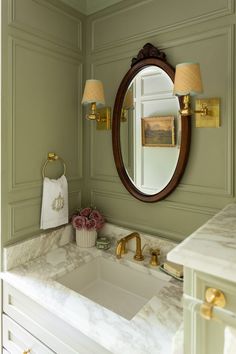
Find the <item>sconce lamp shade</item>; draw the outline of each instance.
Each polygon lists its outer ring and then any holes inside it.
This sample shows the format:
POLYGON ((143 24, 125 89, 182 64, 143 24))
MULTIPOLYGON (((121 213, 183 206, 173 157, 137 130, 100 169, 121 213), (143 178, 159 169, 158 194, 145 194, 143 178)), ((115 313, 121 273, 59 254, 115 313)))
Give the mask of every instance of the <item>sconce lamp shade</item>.
POLYGON ((184 63, 176 65, 176 68, 174 84, 174 89, 173 91, 175 95, 186 95, 190 94, 193 95, 204 92, 203 91, 202 82, 201 77, 200 68, 198 63, 184 63))
POLYGON ((105 104, 105 102, 104 91, 102 82, 99 80, 95 80, 91 79, 86 81, 85 87, 82 100, 82 104, 87 104, 96 103, 97 106, 101 106, 105 104))

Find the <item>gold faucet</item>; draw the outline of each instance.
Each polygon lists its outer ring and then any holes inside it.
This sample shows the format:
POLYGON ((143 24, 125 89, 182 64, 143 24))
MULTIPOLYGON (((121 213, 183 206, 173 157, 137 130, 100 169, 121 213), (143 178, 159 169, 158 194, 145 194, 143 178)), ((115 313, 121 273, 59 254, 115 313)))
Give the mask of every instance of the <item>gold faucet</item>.
POLYGON ((116 251, 116 256, 119 260, 120 259, 122 254, 126 253, 126 245, 128 241, 134 238, 136 238, 136 252, 134 256, 134 259, 138 261, 142 261, 144 258, 143 254, 142 256, 141 244, 141 240, 140 235, 136 232, 134 232, 124 237, 117 242, 116 251))

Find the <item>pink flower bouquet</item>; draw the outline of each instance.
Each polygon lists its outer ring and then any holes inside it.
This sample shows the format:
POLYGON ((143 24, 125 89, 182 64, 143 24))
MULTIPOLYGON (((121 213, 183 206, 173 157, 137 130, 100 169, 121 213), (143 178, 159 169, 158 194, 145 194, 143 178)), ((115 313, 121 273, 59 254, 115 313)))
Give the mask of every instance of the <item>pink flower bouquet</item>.
POLYGON ((88 207, 78 211, 72 218, 72 223, 73 227, 77 230, 83 230, 81 229, 90 230, 99 230, 104 226, 105 222, 105 220, 101 213, 97 210, 98 209, 88 207))

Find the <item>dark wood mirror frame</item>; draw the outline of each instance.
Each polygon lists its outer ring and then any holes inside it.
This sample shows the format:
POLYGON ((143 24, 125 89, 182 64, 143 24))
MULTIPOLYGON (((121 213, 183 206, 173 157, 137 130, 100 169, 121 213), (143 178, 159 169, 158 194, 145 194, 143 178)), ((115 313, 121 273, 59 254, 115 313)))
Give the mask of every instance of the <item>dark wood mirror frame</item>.
MULTIPOLYGON (((175 69, 167 62, 165 53, 161 51, 148 42, 139 52, 136 57, 132 59, 131 67, 126 74, 120 84, 116 97, 114 107, 112 129, 112 135, 113 153, 116 167, 120 178, 123 184, 130 194, 141 201, 148 202, 156 202, 165 198, 177 187, 184 172, 187 162, 190 148, 191 130, 191 116, 181 116, 181 139, 179 156, 175 170, 172 177, 167 185, 159 192, 152 195, 144 194, 133 184, 126 171, 122 157, 120 137, 120 120, 123 103, 126 92, 133 78, 143 69, 151 65, 156 66, 164 70, 174 83, 175 69)), ((183 104, 182 97, 179 97, 179 102, 181 108, 183 104)))

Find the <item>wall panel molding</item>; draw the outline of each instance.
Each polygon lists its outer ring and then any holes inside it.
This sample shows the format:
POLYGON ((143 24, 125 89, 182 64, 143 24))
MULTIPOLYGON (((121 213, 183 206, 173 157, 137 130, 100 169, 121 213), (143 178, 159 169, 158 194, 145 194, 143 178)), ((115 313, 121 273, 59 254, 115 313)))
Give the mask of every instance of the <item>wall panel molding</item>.
MULTIPOLYGON (((173 240, 181 240, 185 237, 181 234, 176 232, 174 233, 170 231, 155 227, 144 225, 136 220, 134 224, 132 218, 130 221, 124 220, 119 217, 115 217, 108 212, 105 212, 105 217, 107 221, 116 225, 127 227, 134 230, 140 231, 144 231, 147 233, 153 234, 155 236, 162 237, 173 240)), ((92 205, 100 205, 102 201, 103 204, 112 202, 114 206, 120 200, 126 202, 126 211, 127 209, 127 203, 132 209, 132 205, 135 200, 120 194, 114 192, 110 193, 105 192, 96 190, 91 190, 91 201, 92 205)), ((102 212, 104 213, 103 209, 102 212)))
POLYGON ((31 198, 33 199, 19 201, 13 204, 9 204, 9 235, 7 235, 7 241, 14 240, 27 235, 31 234, 36 233, 39 228, 40 218, 39 220, 41 199, 39 198, 31 198), (23 212, 25 216, 25 222, 22 226, 17 225, 17 220, 19 212, 23 212))
POLYGON ((227 142, 228 160, 227 158, 228 170, 229 172, 227 176, 227 188, 229 196, 235 197, 235 176, 234 172, 235 160, 235 150, 234 145, 236 136, 234 119, 235 105, 235 64, 236 66, 235 59, 236 59, 235 52, 235 25, 232 25, 228 30, 228 58, 227 77, 229 78, 228 83, 227 108, 227 113, 228 117, 230 117, 229 121, 228 130, 228 138, 227 142))
MULTIPOLYGON (((78 52, 82 52, 82 20, 76 16, 72 16, 72 14, 65 11, 60 7, 60 3, 58 3, 58 7, 46 2, 42 0, 27 0, 28 2, 33 8, 35 7, 44 8, 44 12, 47 11, 48 16, 52 16, 55 17, 58 13, 58 19, 62 21, 64 20, 65 24, 71 26, 70 32, 65 40, 61 38, 61 37, 57 35, 57 31, 52 29, 47 31, 45 26, 40 26, 41 28, 25 23, 23 19, 21 19, 21 14, 17 12, 17 5, 21 4, 22 5, 26 0, 21 0, 20 2, 17 0, 9 0, 8 5, 9 6, 8 13, 8 25, 13 28, 31 34, 35 37, 41 38, 47 41, 61 46, 68 49, 78 52), (73 33, 74 40, 72 40, 72 35, 73 33)), ((53 17, 51 23, 55 21, 53 17)), ((61 27, 66 27, 62 25, 61 27)))
MULTIPOLYGON (((18 201, 10 204, 8 209, 9 217, 9 234, 4 242, 15 241, 27 237, 30 235, 36 235, 43 231, 39 229, 40 222, 41 206, 41 198, 30 198, 30 199, 18 201), (22 215, 24 215, 24 221, 22 225, 22 215)), ((76 191, 69 192, 69 202, 72 201, 77 204, 77 207, 80 207, 81 203, 81 190, 76 191)))
MULTIPOLYGON (((176 202, 165 200, 162 201, 157 204, 162 204, 162 207, 169 209, 176 209, 187 212, 191 212, 196 213, 207 216, 212 216, 216 214, 220 209, 201 206, 179 202, 176 202)), ((113 200, 118 199, 125 201, 137 202, 136 198, 132 198, 128 195, 130 194, 125 194, 121 192, 108 191, 96 189, 91 188, 91 201, 94 202, 97 196, 102 196, 113 200)), ((143 202, 143 206, 148 204, 144 203, 143 202)))
POLYGON ((102 44, 96 43, 95 36, 97 31, 97 27, 101 26, 102 22, 107 23, 108 20, 112 20, 116 15, 129 16, 125 13, 132 10, 137 7, 144 6, 152 1, 147 0, 130 6, 124 5, 124 8, 119 11, 103 16, 97 18, 91 21, 91 46, 90 50, 93 55, 101 51, 104 51, 114 47, 127 45, 135 41, 139 41, 165 33, 172 31, 176 31, 190 25, 198 24, 215 19, 221 17, 233 14, 234 12, 234 0, 225 0, 225 6, 220 9, 215 10, 213 5, 212 10, 208 12, 201 15, 192 16, 187 18, 188 19, 178 21, 169 25, 158 26, 155 24, 155 29, 151 29, 143 32, 140 25, 140 33, 133 35, 129 35, 129 32, 127 30, 127 36, 123 38, 118 39, 109 40, 102 44))
MULTIPOLYGON (((3 76, 2 89, 4 93, 2 124, 3 147, 2 176, 3 193, 2 198, 2 212, 4 216, 2 224, 2 242, 3 246, 37 235, 41 232, 39 225, 41 210, 42 188, 43 183, 41 173, 41 169, 47 157, 47 152, 54 151, 65 160, 67 167, 67 176, 69 191, 69 201, 70 213, 81 204, 83 184, 83 130, 81 101, 85 59, 84 45, 82 41, 84 37, 85 16, 76 11, 57 0, 4 0, 2 8, 2 42, 3 46, 2 65, 3 76)), ((59 176, 62 170, 61 165, 56 163, 47 171, 51 178, 59 176)))
POLYGON ((95 173, 94 163, 95 159, 95 153, 94 155, 95 147, 95 132, 97 132, 94 126, 91 123, 90 130, 90 137, 92 137, 90 140, 90 167, 89 171, 90 175, 90 179, 95 180, 105 181, 115 183, 119 183, 120 181, 118 175, 107 175, 103 173, 95 173))
MULTIPOLYGON (((215 188, 210 186, 187 184, 181 183, 178 187, 181 191, 189 193, 196 193, 204 195, 211 195, 225 197, 229 198, 234 196, 234 163, 235 153, 233 148, 234 134, 233 127, 234 97, 234 74, 233 76, 235 62, 234 51, 234 25, 228 25, 222 27, 216 28, 210 31, 204 31, 197 34, 186 36, 160 43, 160 49, 165 50, 171 49, 182 45, 194 43, 223 36, 226 36, 227 48, 227 63, 226 70, 228 83, 227 88, 226 108, 225 117, 228 117, 228 126, 225 132, 225 143, 227 147, 227 153, 225 159, 226 163, 225 174, 225 185, 223 185, 219 188, 215 188)), ((95 157, 94 152, 96 151, 95 142, 95 136, 96 130, 92 127, 90 127, 91 146, 90 155, 90 179, 104 181, 115 183, 121 183, 117 175, 107 175, 104 173, 95 172, 94 163, 95 157)), ((91 72, 94 77, 96 69, 100 66, 114 64, 120 61, 128 60, 135 55, 128 50, 119 54, 107 56, 106 54, 100 54, 96 61, 91 64, 91 72)), ((192 117, 193 123, 194 125, 194 117, 192 117)))
MULTIPOLYGON (((94 163, 95 159, 95 155, 94 153, 96 149, 95 146, 95 134, 97 134, 97 131, 93 124, 90 124, 90 158, 89 175, 90 179, 94 180, 111 182, 112 183, 120 183, 120 180, 116 171, 116 169, 113 171, 117 174, 109 175, 107 175, 103 173, 96 173, 95 170, 94 163)), ((115 63, 120 60, 120 61, 128 59, 127 60, 127 62, 130 58, 130 56, 126 54, 122 55, 121 54, 118 58, 113 56, 109 58, 103 58, 98 61, 95 63, 91 63, 90 68, 92 78, 93 77, 95 77, 95 67, 101 65, 115 63)), ((112 150, 112 145, 111 148, 112 150)), ((114 167, 115 168, 115 164, 114 167)))
MULTIPOLYGON (((167 228, 155 225, 148 221, 150 217, 148 211, 145 207, 148 205, 144 203, 138 205, 136 200, 124 194, 95 189, 91 189, 91 204, 98 206, 103 205, 105 212, 106 220, 117 225, 124 226, 140 231, 144 231, 154 235, 164 237, 173 240, 179 241, 183 240, 186 236, 178 231, 178 227, 174 232, 167 228), (111 206, 112 204, 114 209, 118 204, 118 208, 123 205, 125 205, 125 210, 137 210, 137 206, 143 217, 132 218, 128 212, 128 218, 115 217, 114 214, 110 213, 111 207, 106 208, 106 205, 111 206), (141 221, 145 214, 146 216, 146 222, 145 224, 141 221)), ((171 202, 169 201, 163 201, 158 203, 156 210, 156 214, 158 219, 159 210, 165 211, 172 216, 172 211, 182 212, 182 218, 191 218, 194 214, 194 217, 203 220, 202 223, 217 213, 219 209, 197 206, 189 204, 171 202)), ((168 223, 169 227, 173 226, 170 218, 168 223)))
MULTIPOLYGON (((200 194, 227 197, 234 197, 234 163, 235 153, 233 148, 234 134, 234 129, 233 131, 234 123, 234 78, 235 64, 234 37, 234 25, 223 27, 210 31, 205 34, 195 36, 191 36, 192 40, 195 42, 202 40, 221 36, 225 36, 228 48, 227 55, 227 65, 226 69, 228 86, 227 86, 226 111, 224 117, 221 117, 221 119, 228 118, 228 126, 225 132, 225 143, 227 147, 227 153, 225 159, 226 163, 225 174, 225 185, 220 188, 214 188, 207 186, 201 186, 188 184, 188 185, 181 183, 179 187, 185 192, 191 192, 200 194)), ((164 49, 169 48, 168 44, 164 49)))
MULTIPOLYGON (((48 50, 48 48, 30 43, 26 41, 15 39, 10 37, 9 42, 10 51, 9 56, 9 64, 12 70, 9 71, 10 76, 9 83, 9 88, 10 92, 9 95, 10 99, 9 114, 10 118, 9 125, 10 134, 9 145, 9 150, 11 158, 9 162, 10 182, 9 191, 11 192, 24 189, 35 188, 39 188, 42 184, 41 176, 39 173, 39 179, 25 182, 18 182, 16 176, 16 168, 15 164, 16 158, 16 147, 15 143, 17 134, 16 127, 16 88, 16 52, 17 48, 22 48, 30 51, 31 52, 39 53, 52 58, 60 62, 62 61, 77 67, 78 83, 79 96, 82 96, 82 74, 83 68, 82 63, 78 63, 73 57, 66 57, 48 50)), ((82 169, 83 165, 82 160, 83 160, 82 151, 82 119, 80 119, 82 110, 81 106, 78 101, 77 112, 77 129, 76 129, 78 136, 76 149, 75 153, 76 157, 76 161, 78 165, 77 174, 69 177, 68 180, 69 182, 82 179, 83 177, 83 173, 82 169)), ((40 171, 41 166, 39 166, 40 171)))

